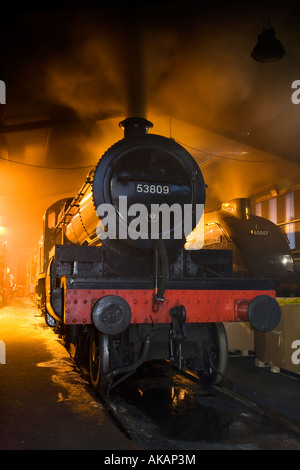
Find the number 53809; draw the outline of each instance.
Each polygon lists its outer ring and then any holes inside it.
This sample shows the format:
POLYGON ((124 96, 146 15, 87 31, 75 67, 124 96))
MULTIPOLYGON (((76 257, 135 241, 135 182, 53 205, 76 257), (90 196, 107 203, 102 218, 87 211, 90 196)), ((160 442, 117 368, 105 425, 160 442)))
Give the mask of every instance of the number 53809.
POLYGON ((139 193, 161 194, 168 194, 170 190, 169 186, 165 185, 153 184, 148 184, 138 183, 136 186, 136 191, 139 193))

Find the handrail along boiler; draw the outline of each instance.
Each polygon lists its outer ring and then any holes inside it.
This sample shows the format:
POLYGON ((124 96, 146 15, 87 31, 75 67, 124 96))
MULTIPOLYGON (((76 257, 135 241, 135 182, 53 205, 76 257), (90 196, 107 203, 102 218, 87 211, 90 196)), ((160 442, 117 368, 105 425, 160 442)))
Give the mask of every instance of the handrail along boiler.
MULTIPOLYGON (((265 331, 273 329, 280 319, 280 312, 272 282, 265 279, 232 279, 232 253, 228 250, 185 250, 185 236, 175 236, 176 224, 175 216, 170 218, 169 238, 164 238, 163 223, 159 220, 156 238, 128 236, 134 218, 124 211, 123 200, 129 208, 139 203, 147 208, 149 231, 152 223, 161 215, 151 213, 152 204, 171 206, 175 204, 183 209, 189 204, 193 209, 198 205, 205 204, 206 188, 201 171, 190 153, 172 139, 149 133, 152 124, 144 118, 127 118, 119 124, 124 130, 124 138, 107 150, 89 175, 76 197, 57 201, 45 213, 37 290, 40 305, 45 314, 48 325, 55 327, 64 338, 72 355, 86 355, 89 360, 90 379, 94 388, 100 390, 108 389, 130 375, 147 359, 168 359, 179 366, 195 371, 204 383, 218 383, 227 368, 227 340, 223 322, 248 321, 258 330, 265 331), (104 236, 107 230, 107 211, 115 209, 115 237, 104 236), (108 209, 99 212, 99 207, 108 209)), ((192 209, 193 228, 198 221, 192 209)))

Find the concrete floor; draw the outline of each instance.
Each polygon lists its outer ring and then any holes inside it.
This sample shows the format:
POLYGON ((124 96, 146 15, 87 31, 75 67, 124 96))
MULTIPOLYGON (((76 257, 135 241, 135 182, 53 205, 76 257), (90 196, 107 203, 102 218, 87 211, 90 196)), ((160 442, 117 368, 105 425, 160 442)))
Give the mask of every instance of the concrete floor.
POLYGON ((133 450, 138 448, 116 425, 89 389, 86 382, 75 369, 72 361, 55 334, 46 326, 37 309, 28 301, 19 300, 12 305, 0 309, 0 339, 2 348, 0 353, 0 450, 12 450, 31 449, 35 450, 60 449, 133 450), (6 350, 4 362, 4 346, 6 350))
POLYGON ((292 374, 283 370, 279 373, 273 373, 269 367, 262 368, 255 366, 255 356, 247 356, 243 357, 230 357, 228 365, 227 376, 232 382, 229 387, 237 393, 249 399, 254 402, 264 410, 272 412, 279 415, 295 424, 295 428, 300 434, 300 375, 292 374))

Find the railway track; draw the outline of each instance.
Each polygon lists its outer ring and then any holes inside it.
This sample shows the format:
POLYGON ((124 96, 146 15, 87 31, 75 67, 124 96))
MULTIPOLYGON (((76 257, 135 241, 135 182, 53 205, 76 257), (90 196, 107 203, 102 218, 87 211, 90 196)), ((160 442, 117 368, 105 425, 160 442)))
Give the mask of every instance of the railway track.
POLYGON ((237 449, 252 450, 265 449, 269 450, 278 449, 300 450, 300 429, 296 424, 244 397, 227 386, 206 388, 200 385, 196 378, 186 373, 180 373, 165 363, 146 363, 130 380, 126 381, 111 391, 108 396, 104 394, 98 397, 109 412, 125 431, 143 450, 196 450, 237 449))

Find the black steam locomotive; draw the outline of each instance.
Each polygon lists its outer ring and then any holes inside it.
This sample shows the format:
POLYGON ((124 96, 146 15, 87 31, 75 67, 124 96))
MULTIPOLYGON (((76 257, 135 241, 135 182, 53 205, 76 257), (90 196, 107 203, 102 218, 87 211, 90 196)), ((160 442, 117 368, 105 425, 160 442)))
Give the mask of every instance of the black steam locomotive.
POLYGON ((206 188, 201 171, 191 155, 172 139, 148 133, 153 124, 143 118, 129 118, 120 123, 125 132, 124 138, 108 149, 91 172, 75 198, 61 200, 53 204, 45 213, 40 257, 41 265, 37 286, 40 306, 44 312, 48 324, 60 332, 73 356, 88 355, 91 384, 98 390, 109 389, 134 372, 147 359, 168 359, 179 367, 195 371, 204 383, 218 383, 227 368, 227 340, 223 322, 248 321, 258 330, 265 331, 273 329, 280 319, 280 308, 276 301, 273 283, 265 279, 232 279, 232 252, 228 250, 185 250, 186 226, 192 231, 201 217, 199 210, 205 203, 206 188))
POLYGON ((211 249, 231 249, 233 256, 233 270, 235 277, 264 277, 273 279, 277 296, 300 296, 300 274, 296 269, 292 252, 290 248, 288 238, 281 228, 269 220, 251 213, 250 200, 246 198, 237 198, 224 203, 219 211, 205 213, 204 230, 204 248, 211 249))

